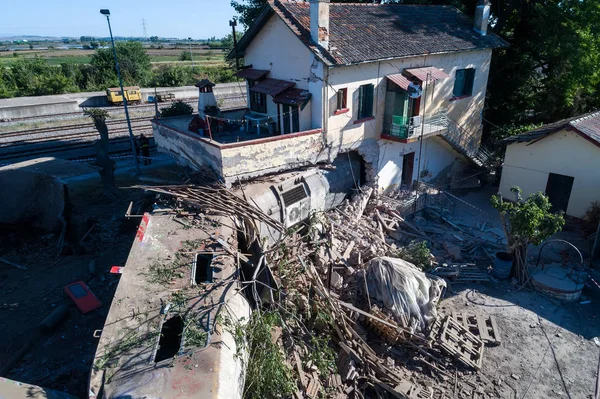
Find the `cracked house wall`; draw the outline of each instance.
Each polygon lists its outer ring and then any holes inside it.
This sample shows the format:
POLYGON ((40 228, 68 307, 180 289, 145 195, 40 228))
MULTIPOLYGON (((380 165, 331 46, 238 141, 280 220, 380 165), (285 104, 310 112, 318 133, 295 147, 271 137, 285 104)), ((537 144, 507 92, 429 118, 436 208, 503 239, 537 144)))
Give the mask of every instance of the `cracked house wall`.
POLYGON ((189 116, 170 118, 159 122, 155 120, 152 121, 153 129, 153 136, 157 146, 160 151, 173 155, 181 165, 191 167, 192 169, 199 170, 203 167, 207 167, 213 170, 219 174, 222 169, 221 151, 219 147, 212 144, 199 136, 187 131, 187 127, 191 119, 189 116))
POLYGON ((566 213, 571 216, 582 218, 591 202, 600 200, 600 148, 578 134, 571 131, 562 130, 534 143, 528 142, 509 144, 506 149, 499 192, 507 199, 514 200, 515 196, 510 191, 510 187, 517 186, 523 190, 522 197, 526 198, 530 195, 537 192, 545 192, 549 174, 552 173, 574 177, 573 185, 566 213))
POLYGON ((327 155, 320 130, 312 131, 286 135, 223 146, 222 151, 222 174, 227 184, 231 184, 239 179, 243 180, 253 177, 279 172, 326 161, 327 155))
POLYGON ((439 137, 430 137, 423 140, 422 158, 420 155, 420 142, 408 143, 407 144, 386 140, 379 140, 379 167, 377 175, 378 188, 383 191, 392 190, 399 188, 402 182, 403 164, 404 157, 412 153, 415 154, 413 171, 411 181, 417 180, 419 162, 421 162, 421 180, 427 182, 434 180, 443 181, 449 180, 450 176, 445 175, 454 170, 460 170, 464 164, 464 157, 454 150, 439 137), (453 166, 458 163, 460 167, 455 169, 453 166))
POLYGON ((191 118, 188 116, 171 118, 153 122, 153 130, 154 138, 160 151, 174 155, 180 164, 199 171, 204 167, 208 167, 215 171, 224 181, 226 185, 230 186, 238 180, 245 180, 250 178, 316 164, 327 161, 327 151, 323 141, 323 136, 320 129, 278 136, 233 143, 223 144, 206 139, 187 131, 187 125, 191 118))

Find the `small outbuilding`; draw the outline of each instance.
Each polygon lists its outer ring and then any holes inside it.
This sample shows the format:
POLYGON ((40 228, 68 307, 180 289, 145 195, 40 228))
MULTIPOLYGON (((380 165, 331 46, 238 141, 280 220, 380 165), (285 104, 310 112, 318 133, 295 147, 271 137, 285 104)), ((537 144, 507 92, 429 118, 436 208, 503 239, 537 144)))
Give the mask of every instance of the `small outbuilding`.
POLYGON ((510 187, 517 186, 522 189, 524 197, 536 192, 545 192, 556 211, 561 210, 574 217, 582 218, 593 201, 600 201, 600 111, 591 113, 559 121, 525 133, 505 139, 507 144, 499 192, 506 198, 511 200, 515 197, 510 191, 510 187))

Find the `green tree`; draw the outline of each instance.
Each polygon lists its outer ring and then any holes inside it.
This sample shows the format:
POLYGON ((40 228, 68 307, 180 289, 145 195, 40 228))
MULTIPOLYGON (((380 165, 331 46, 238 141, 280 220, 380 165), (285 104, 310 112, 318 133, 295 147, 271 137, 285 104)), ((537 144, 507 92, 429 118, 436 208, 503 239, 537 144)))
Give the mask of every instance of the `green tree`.
POLYGON ((497 1, 492 7, 498 17, 494 30, 508 39, 510 47, 497 51, 492 60, 489 85, 489 108, 486 117, 496 124, 522 124, 553 121, 589 111, 600 106, 600 72, 597 67, 600 63, 600 4, 595 0, 535 0, 529 1, 519 0, 497 1))
POLYGON ((152 85, 160 87, 174 87, 195 84, 197 80, 192 72, 190 67, 179 65, 165 65, 153 70, 152 85))
POLYGON ((565 222, 562 214, 551 213, 551 204, 547 196, 540 192, 531 195, 524 201, 522 197, 522 190, 518 187, 513 187, 510 191, 516 195, 516 202, 505 202, 500 194, 491 197, 491 205, 498 210, 507 240, 507 248, 514 258, 514 270, 518 280, 522 284, 526 284, 530 278, 527 267, 527 250, 530 243, 538 245, 562 229, 565 222))
POLYGON ((149 38, 151 42, 157 42, 159 41, 159 37, 157 36, 152 36, 149 38))
POLYGON ((35 57, 33 58, 25 58, 19 59, 11 64, 6 80, 12 82, 13 87, 16 87, 16 94, 20 96, 32 96, 58 94, 77 91, 78 89, 74 82, 67 77, 60 68, 48 65, 44 59, 35 57))
MULTIPOLYGON (((145 85, 151 80, 151 64, 150 59, 145 50, 140 42, 127 41, 116 43, 116 50, 123 80, 125 85, 145 85)), ((103 82, 107 85, 114 86, 118 86, 118 80, 112 48, 98 49, 92 56, 90 63, 94 68, 98 76, 97 81, 103 82)))
POLYGON ((190 51, 186 50, 182 51, 179 57, 179 60, 182 61, 189 61, 192 59, 192 55, 190 51))
POLYGON ((193 107, 186 103, 180 100, 173 102, 170 106, 160 109, 160 117, 169 117, 178 116, 191 115, 193 112, 193 107))

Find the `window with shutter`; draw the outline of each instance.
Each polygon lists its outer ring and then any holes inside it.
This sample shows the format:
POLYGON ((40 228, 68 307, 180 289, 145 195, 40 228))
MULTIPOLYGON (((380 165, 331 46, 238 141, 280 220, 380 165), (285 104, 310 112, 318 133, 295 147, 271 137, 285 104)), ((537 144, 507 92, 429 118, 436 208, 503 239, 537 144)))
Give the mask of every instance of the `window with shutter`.
POLYGON ((374 116, 373 115, 374 87, 374 84, 368 84, 360 86, 359 91, 359 106, 358 119, 362 119, 374 116))
POLYGON ((347 88, 342 88, 344 89, 339 89, 337 92, 337 110, 341 110, 347 108, 347 88))
POLYGON ((463 69, 457 70, 455 76, 455 80, 453 92, 453 97, 461 97, 468 96, 472 95, 475 73, 475 69, 471 68, 463 69))

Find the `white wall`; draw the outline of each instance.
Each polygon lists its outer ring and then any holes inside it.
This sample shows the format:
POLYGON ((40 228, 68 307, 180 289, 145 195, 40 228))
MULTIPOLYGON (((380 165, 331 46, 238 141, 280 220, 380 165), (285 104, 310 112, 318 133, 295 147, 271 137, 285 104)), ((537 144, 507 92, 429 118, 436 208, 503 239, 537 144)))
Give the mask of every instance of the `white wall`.
POLYGON ((379 170, 377 174, 377 180, 378 186, 381 191, 392 190, 397 188, 401 185, 403 166, 403 156, 414 152, 415 154, 412 181, 416 180, 418 175, 419 162, 421 162, 422 181, 428 182, 436 178, 450 177, 448 176, 440 176, 440 173, 444 171, 450 172, 455 162, 462 162, 462 157, 453 150, 438 137, 431 137, 424 139, 422 148, 423 156, 420 156, 420 147, 419 142, 405 144, 397 142, 385 140, 379 140, 379 170), (422 175, 426 170, 426 175, 422 175))
MULTIPOLYGON (((345 146, 356 140, 367 138, 378 138, 382 130, 387 80, 384 76, 399 73, 406 68, 433 66, 450 75, 448 79, 431 84, 427 90, 426 113, 431 114, 442 108, 448 109, 450 117, 460 124, 472 134, 481 134, 481 113, 483 109, 492 50, 485 49, 474 51, 425 56, 347 66, 333 67, 328 72, 327 106, 328 124, 328 142, 345 146), (357 118, 358 87, 370 83, 375 85, 375 99, 374 103, 375 120, 354 124, 357 118), (471 68, 476 69, 473 93, 470 97, 451 101, 456 69, 471 68), (350 112, 339 115, 334 115, 336 108, 336 91, 342 88, 348 88, 348 105, 350 112)), ((423 100, 421 100, 421 112, 423 109, 423 100)))
MULTIPOLYGON (((273 15, 245 50, 245 64, 257 69, 269 70, 267 77, 295 82, 297 88, 309 90, 309 79, 311 72, 311 61, 313 57, 312 52, 302 43, 298 39, 285 23, 277 15, 273 15)), ((317 128, 322 126, 312 126, 311 119, 311 103, 300 113, 300 122, 301 130, 307 130, 311 128, 317 128)), ((277 120, 277 108, 271 96, 267 96, 267 115, 271 116, 273 120, 277 120)), ((315 101, 315 92, 312 97, 311 102, 315 101)), ((248 105, 251 102, 248 97, 248 105)))
POLYGON ((574 182, 566 214, 577 217, 582 217, 592 201, 600 201, 600 148, 584 138, 573 132, 563 130, 547 137, 534 144, 526 143, 514 143, 507 146, 499 191, 505 198, 515 200, 514 196, 510 191, 511 186, 518 186, 522 189, 524 198, 535 192, 545 192, 549 172, 574 177, 574 182))

